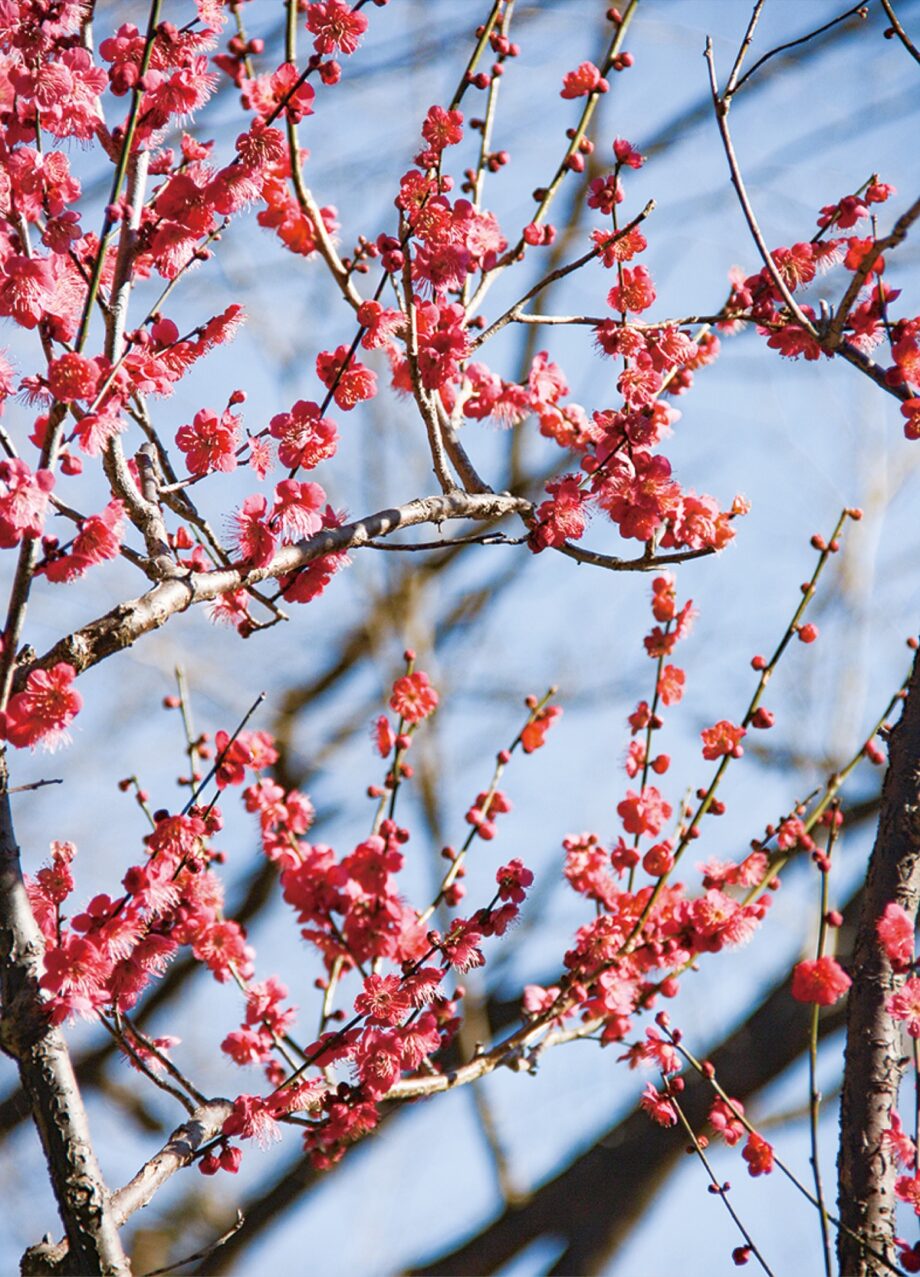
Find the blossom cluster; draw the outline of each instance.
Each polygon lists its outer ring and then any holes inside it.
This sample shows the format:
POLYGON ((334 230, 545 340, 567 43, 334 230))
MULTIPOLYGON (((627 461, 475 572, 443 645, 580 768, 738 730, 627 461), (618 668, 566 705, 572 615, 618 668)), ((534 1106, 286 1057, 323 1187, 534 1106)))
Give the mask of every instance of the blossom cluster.
POLYGON ((885 279, 886 257, 877 233, 866 234, 865 223, 876 218, 873 210, 896 195, 896 188, 874 176, 858 191, 822 208, 817 219, 818 231, 811 239, 774 249, 770 255, 772 268, 765 266, 754 275, 746 276, 737 268, 730 273, 731 292, 720 327, 730 331, 743 319, 753 320, 768 346, 788 358, 812 360, 835 355, 835 340, 844 340, 852 350, 878 361, 880 347, 888 346, 888 360, 880 366, 885 384, 899 395, 906 439, 920 439, 920 316, 892 317, 891 310, 901 293, 885 279), (822 330, 813 307, 792 297, 838 266, 850 275, 850 286, 844 292, 850 303, 848 310, 842 307, 832 322, 839 336, 829 341, 822 330), (790 309, 790 298, 798 307, 798 315, 790 309), (779 282, 783 284, 790 297, 785 297, 779 282))
MULTIPOLYGON (((193 742, 199 758, 213 757, 212 777, 219 796, 238 789, 243 807, 258 821, 263 854, 277 871, 279 891, 325 973, 326 1025, 344 1017, 330 1006, 336 988, 352 974, 354 1015, 343 1028, 329 1028, 299 1051, 303 1063, 291 1076, 287 1049, 298 1018, 277 975, 255 980, 255 953, 242 926, 226 917, 219 868, 225 854, 214 845, 225 820, 216 800, 203 806, 200 783, 182 812, 154 811, 144 859, 125 872, 118 895, 97 894, 82 910, 67 913, 75 887, 72 844, 54 843, 50 864, 27 881, 28 894, 46 944, 41 988, 50 1022, 101 1016, 123 1026, 121 1046, 134 1064, 157 1070, 178 1039, 148 1041, 127 1019, 148 985, 160 976, 183 947, 222 984, 234 984, 244 992, 243 1020, 220 1044, 224 1053, 239 1066, 261 1065, 271 1089, 267 1095, 241 1094, 218 1144, 199 1161, 204 1173, 239 1169, 240 1151, 231 1138, 270 1137, 280 1119, 295 1112, 311 1114, 305 1144, 318 1166, 328 1166, 378 1120, 377 1105, 403 1076, 436 1071, 459 1026, 456 976, 483 964, 485 940, 505 933, 518 915, 534 876, 517 857, 496 868, 493 898, 465 917, 455 915, 442 933, 428 923, 432 910, 412 907, 399 886, 410 833, 380 806, 370 834, 342 857, 326 844, 307 841, 315 810, 306 795, 296 789, 284 790, 269 773, 279 754, 269 733, 243 730, 193 742), (329 1070, 346 1065, 354 1081, 329 1086, 329 1070)), ((379 753, 391 758, 383 786, 370 786, 370 795, 389 803, 413 772, 406 760, 416 730, 437 710, 439 694, 408 651, 408 670, 393 682, 389 703, 397 724, 382 716, 373 730, 379 753)), ((462 898, 463 859, 476 838, 492 841, 496 818, 512 806, 495 782, 468 809, 469 836, 460 854, 453 852, 440 898, 453 910, 462 898)), ((503 769, 519 744, 525 753, 539 749, 559 710, 532 698, 523 730, 496 765, 503 769)))

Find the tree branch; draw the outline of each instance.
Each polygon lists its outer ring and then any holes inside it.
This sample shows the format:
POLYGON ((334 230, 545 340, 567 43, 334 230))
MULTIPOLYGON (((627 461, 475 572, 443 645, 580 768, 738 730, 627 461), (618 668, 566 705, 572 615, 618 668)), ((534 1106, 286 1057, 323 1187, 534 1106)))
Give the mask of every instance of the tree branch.
POLYGON ((39 985, 45 947, 25 889, 5 781, 5 759, 0 762, 3 790, 0 794, 0 991, 3 1003, 0 1018, 0 1048, 15 1060, 45 1154, 50 1181, 67 1239, 75 1272, 127 1277, 131 1269, 122 1249, 107 1192, 95 1154, 84 1109, 64 1037, 59 1029, 50 1026, 44 1013, 39 985))
POLYGON ((719 130, 729 167, 730 176, 750 232, 773 284, 798 324, 812 336, 816 335, 815 327, 798 305, 770 253, 749 199, 734 149, 727 121, 729 102, 719 94, 711 37, 707 37, 705 55, 709 71, 712 99, 719 130))
POLYGON ((889 0, 881 0, 882 6, 891 23, 891 28, 902 44, 916 62, 920 63, 920 52, 911 40, 900 22, 892 5, 889 0))
MULTIPOLYGON (((798 38, 775 47, 759 58, 738 81, 726 89, 726 99, 737 93, 758 69, 775 56, 788 50, 804 44, 821 35, 851 17, 858 17, 864 21, 868 15, 868 8, 866 4, 860 3, 816 29, 798 38)), ((887 12, 886 0, 882 0, 887 12)))
POLYGON ((132 645, 145 634, 161 627, 174 615, 194 605, 215 600, 227 592, 268 579, 291 575, 321 557, 359 547, 402 528, 428 523, 439 524, 453 519, 492 520, 511 514, 531 514, 532 506, 526 499, 505 494, 475 494, 456 491, 446 494, 416 499, 401 507, 388 509, 336 528, 328 529, 301 543, 282 547, 264 567, 231 566, 163 581, 141 596, 118 605, 109 612, 59 641, 42 657, 19 668, 16 685, 23 683, 30 670, 67 661, 79 674, 109 656, 132 645))
POLYGON ((910 228, 920 215, 920 197, 897 219, 888 236, 876 242, 867 253, 860 266, 854 273, 845 293, 826 331, 825 340, 831 348, 838 346, 842 339, 844 327, 851 308, 879 257, 888 250, 897 246, 905 239, 910 228))
POLYGON ((897 902, 915 919, 920 903, 920 657, 916 657, 901 719, 890 735, 890 762, 883 789, 879 828, 870 861, 855 948, 847 1021, 847 1044, 841 1119, 839 1213, 843 1225, 865 1239, 864 1247, 848 1233, 841 1232, 838 1249, 841 1271, 852 1277, 868 1277, 877 1270, 865 1246, 894 1259, 895 1211, 894 1183, 898 1173, 897 1162, 882 1136, 890 1128, 905 1064, 900 1026, 886 1009, 887 1001, 903 981, 894 971, 878 939, 876 926, 888 903, 897 902))
MULTIPOLYGON (((165 1145, 147 1162, 126 1185, 112 1194, 109 1205, 115 1227, 121 1227, 133 1213, 149 1204, 156 1192, 178 1171, 191 1164, 199 1148, 219 1134, 226 1119, 232 1111, 232 1103, 224 1099, 213 1099, 200 1106, 187 1121, 173 1131, 165 1145)), ((60 1272, 64 1260, 71 1253, 66 1238, 53 1245, 43 1243, 26 1252, 33 1273, 60 1272)))

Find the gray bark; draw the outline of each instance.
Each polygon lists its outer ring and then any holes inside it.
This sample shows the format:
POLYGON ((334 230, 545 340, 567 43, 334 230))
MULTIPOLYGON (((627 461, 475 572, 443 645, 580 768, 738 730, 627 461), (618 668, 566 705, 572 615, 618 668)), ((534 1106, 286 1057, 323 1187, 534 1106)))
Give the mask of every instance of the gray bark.
POLYGON ((891 733, 889 766, 884 786, 878 831, 868 870, 852 969, 853 984, 848 997, 847 1038, 839 1159, 839 1216, 846 1230, 839 1232, 838 1251, 842 1277, 871 1277, 887 1269, 868 1249, 894 1261, 895 1209, 894 1183, 900 1172, 882 1137, 890 1126, 906 1061, 901 1025, 886 1010, 887 1002, 903 980, 894 971, 879 942, 876 928, 887 904, 897 902, 915 919, 920 901, 920 655, 915 661, 901 719, 891 733))

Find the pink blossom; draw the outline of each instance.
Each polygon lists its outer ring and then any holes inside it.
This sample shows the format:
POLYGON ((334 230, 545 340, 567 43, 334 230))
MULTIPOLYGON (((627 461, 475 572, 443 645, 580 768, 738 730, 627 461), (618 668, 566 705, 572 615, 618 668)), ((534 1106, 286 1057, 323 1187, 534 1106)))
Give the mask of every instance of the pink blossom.
POLYGON ((723 756, 740 757, 743 752, 740 742, 746 734, 745 729, 726 720, 721 720, 712 727, 705 729, 700 733, 703 744, 702 752, 704 759, 713 761, 723 756))
POLYGON ((659 1125, 663 1127, 675 1126, 678 1122, 678 1117, 671 1100, 659 1092, 650 1081, 646 1086, 640 1101, 640 1107, 659 1125))
POLYGON ((391 709, 408 722, 417 723, 430 715, 436 708, 439 702, 438 692, 431 686, 428 675, 421 671, 416 671, 399 678, 395 681, 389 703, 391 709))
POLYGON ((236 450, 239 443, 240 418, 226 410, 221 416, 209 409, 201 409, 196 413, 192 424, 181 426, 176 435, 176 443, 180 450, 185 453, 189 472, 193 474, 206 474, 213 471, 232 472, 237 466, 236 450))
POLYGON ((912 976, 905 980, 900 989, 889 998, 886 1004, 886 1008, 893 1018, 904 1023, 907 1033, 914 1038, 920 1038, 920 979, 912 976))
POLYGON ((591 62, 585 61, 574 70, 567 73, 563 79, 563 87, 559 96, 568 99, 572 99, 588 95, 593 92, 604 93, 609 89, 609 83, 602 77, 598 68, 591 62))
POLYGON ((796 1000, 823 1006, 830 1006, 837 1002, 849 988, 853 982, 833 957, 825 955, 815 960, 800 961, 794 968, 792 983, 792 995, 796 1000))
POLYGON ((889 902, 876 925, 877 932, 881 945, 895 970, 901 972, 908 971, 914 959, 915 933, 915 925, 907 911, 896 902, 889 902))
POLYGON ((82 707, 82 697, 72 686, 77 671, 66 662, 59 662, 48 670, 34 669, 27 677, 24 689, 11 697, 5 713, 0 719, 0 734, 17 748, 41 744, 52 751, 69 739, 66 729, 82 707))
POLYGON ((347 0, 317 0, 307 8, 307 28, 315 36, 314 47, 317 53, 325 56, 339 51, 346 55, 354 54, 368 25, 368 19, 365 14, 354 10, 347 0))
POLYGON ((621 818, 626 832, 632 834, 657 836, 665 821, 669 819, 672 813, 671 805, 664 800, 658 789, 653 786, 646 786, 640 794, 632 790, 627 791, 625 799, 618 804, 617 811, 621 818))

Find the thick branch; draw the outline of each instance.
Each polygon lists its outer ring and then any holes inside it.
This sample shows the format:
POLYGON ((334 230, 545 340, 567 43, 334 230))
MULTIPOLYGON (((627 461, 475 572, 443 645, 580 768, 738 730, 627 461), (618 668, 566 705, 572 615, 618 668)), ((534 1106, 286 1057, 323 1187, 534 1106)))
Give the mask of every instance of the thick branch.
MULTIPOLYGON (((905 1062, 900 1026, 886 1010, 886 1003, 901 983, 879 943, 876 926, 888 903, 897 902, 914 918, 920 903, 920 657, 916 658, 901 720, 891 733, 889 767, 884 786, 879 827, 870 862, 855 950, 848 1010, 846 1061, 841 1116, 839 1213, 844 1226, 862 1236, 868 1246, 894 1260, 895 1210, 894 1184, 898 1174, 897 1164, 882 1135, 890 1128, 905 1062)), ((850 1277, 869 1277, 878 1267, 857 1241, 842 1231, 839 1244, 840 1269, 850 1277)))
POLYGON ((43 1011, 39 983, 44 945, 30 906, 22 876, 8 794, 0 792, 0 991, 2 995, 0 1042, 3 1051, 15 1059, 47 1161, 49 1176, 69 1245, 74 1273, 118 1275, 130 1273, 91 1140, 87 1120, 64 1038, 59 1029, 50 1027, 43 1011))
MULTIPOLYGON (((193 1113, 189 1120, 173 1131, 168 1141, 137 1173, 128 1184, 114 1193, 110 1201, 111 1215, 116 1226, 121 1227, 132 1214, 147 1205, 159 1189, 178 1171, 191 1164, 198 1149, 219 1134, 224 1122, 232 1110, 232 1103, 223 1099, 215 1099, 203 1105, 193 1113)), ((54 1245, 43 1243, 27 1252, 27 1260, 32 1271, 38 1273, 58 1271, 69 1253, 68 1243, 65 1239, 54 1245)))
POLYGON ((281 548, 267 565, 254 568, 230 567, 163 581, 138 598, 119 604, 105 615, 59 641, 45 655, 19 671, 18 681, 22 682, 31 668, 48 667, 64 660, 80 673, 111 655, 132 645, 143 635, 161 627, 172 616, 197 604, 213 601, 229 591, 292 574, 325 555, 363 546, 400 528, 429 523, 437 525, 452 519, 491 520, 511 514, 529 514, 533 508, 527 500, 506 494, 473 494, 456 491, 447 494, 417 499, 401 507, 384 510, 360 520, 322 532, 303 542, 281 548))

